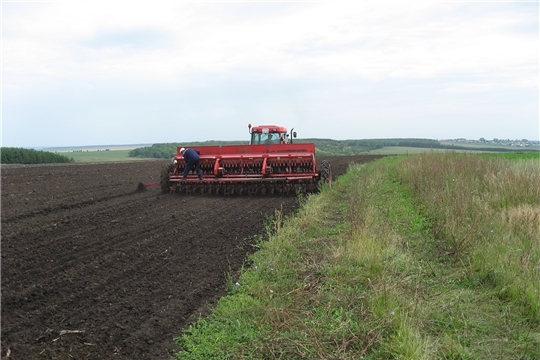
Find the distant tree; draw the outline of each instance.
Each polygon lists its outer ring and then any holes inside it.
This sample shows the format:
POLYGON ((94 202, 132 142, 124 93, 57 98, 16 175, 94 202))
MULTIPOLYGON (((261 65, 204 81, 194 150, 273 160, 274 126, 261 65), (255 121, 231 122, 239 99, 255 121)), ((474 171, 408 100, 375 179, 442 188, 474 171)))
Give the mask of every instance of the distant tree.
POLYGON ((487 141, 484 139, 486 138, 482 137, 478 140, 483 143, 487 141))
POLYGON ((63 163, 74 162, 73 158, 69 158, 63 155, 42 151, 37 151, 33 149, 29 149, 8 147, 3 147, 0 149, 1 155, 1 164, 29 164, 52 163, 63 163))

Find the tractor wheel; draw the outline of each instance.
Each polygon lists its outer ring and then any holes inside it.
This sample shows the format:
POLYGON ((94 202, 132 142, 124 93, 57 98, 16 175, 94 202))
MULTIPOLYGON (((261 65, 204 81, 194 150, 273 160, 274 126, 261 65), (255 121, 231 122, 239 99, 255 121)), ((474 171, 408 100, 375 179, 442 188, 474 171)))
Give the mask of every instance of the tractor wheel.
POLYGON ((325 160, 321 162, 321 171, 320 173, 321 183, 328 183, 331 188, 332 180, 332 167, 330 162, 325 160))
POLYGON ((162 169, 161 174, 160 181, 161 179, 161 189, 163 193, 168 193, 170 192, 169 175, 173 169, 174 168, 174 164, 168 164, 162 169))

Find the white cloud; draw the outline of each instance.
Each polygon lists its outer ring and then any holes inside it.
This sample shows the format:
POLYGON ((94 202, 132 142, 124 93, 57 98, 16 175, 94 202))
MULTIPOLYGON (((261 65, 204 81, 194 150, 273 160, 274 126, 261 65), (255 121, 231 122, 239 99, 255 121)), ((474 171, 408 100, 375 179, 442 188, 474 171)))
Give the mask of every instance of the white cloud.
MULTIPOLYGON (((527 123, 524 133, 538 127, 538 80, 539 45, 537 3, 397 2, 315 2, 311 3, 126 1, 3 3, 2 76, 5 134, 9 137, 20 136, 18 124, 28 123, 32 117, 80 132, 71 122, 74 117, 95 123, 95 128, 114 121, 116 128, 126 129, 125 138, 129 138, 129 122, 142 122, 155 113, 166 122, 181 117, 203 123, 231 121, 235 118, 254 122, 275 119, 304 122, 312 137, 351 138, 350 124, 369 117, 367 124, 385 123, 397 132, 404 128, 393 124, 394 119, 425 120, 425 129, 434 129, 432 119, 449 112, 474 122, 473 114, 497 116, 490 106, 508 118, 527 123), (510 94, 521 94, 529 103, 499 103, 510 94), (171 102, 193 93, 180 107, 171 102), (165 93, 169 102, 154 100, 144 104, 146 98, 157 99, 165 93), (323 129, 329 121, 341 123, 341 127, 323 129), (66 111, 61 105, 67 101, 78 105, 66 111), (36 108, 31 114, 19 109, 36 108)), ((382 137, 383 125, 367 130, 363 122, 356 133, 382 137)), ((160 141, 157 131, 155 137, 143 142, 160 141)), ((101 136, 96 132, 94 143, 101 136)))
POLYGON ((273 5, 266 3, 248 4, 237 8, 238 13, 223 11, 229 4, 209 3, 132 3, 114 1, 105 3, 82 2, 41 4, 10 19, 10 6, 5 9, 5 26, 11 36, 4 40, 4 71, 8 76, 5 85, 8 90, 20 85, 18 77, 25 76, 28 83, 34 75, 37 81, 46 81, 62 73, 77 77, 108 77, 112 79, 177 82, 196 73, 219 73, 244 69, 286 77, 303 76, 355 76, 373 79, 392 77, 431 77, 473 73, 489 73, 494 70, 514 74, 519 78, 534 71, 530 64, 538 64, 538 34, 512 34, 507 29, 523 20, 524 15, 492 11, 467 17, 460 15, 459 8, 466 9, 470 4, 414 2, 391 7, 388 3, 348 6, 330 3, 310 3, 293 6, 290 12, 285 5, 268 16, 242 17, 241 10, 250 7, 264 8, 273 5))

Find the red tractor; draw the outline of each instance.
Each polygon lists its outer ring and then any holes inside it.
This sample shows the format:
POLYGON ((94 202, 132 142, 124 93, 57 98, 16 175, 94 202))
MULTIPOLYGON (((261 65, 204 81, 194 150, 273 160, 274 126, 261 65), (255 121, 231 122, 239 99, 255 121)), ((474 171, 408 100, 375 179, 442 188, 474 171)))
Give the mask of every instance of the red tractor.
POLYGON ((273 125, 262 125, 253 127, 249 124, 251 139, 250 145, 198 146, 185 145, 177 148, 177 152, 171 164, 164 168, 161 178, 161 187, 163 192, 178 192, 188 194, 256 195, 271 195, 305 193, 317 192, 320 182, 332 182, 331 164, 324 160, 321 165, 319 170, 316 165, 314 143, 292 143, 297 134, 291 130, 290 135, 285 127, 273 125), (181 147, 194 149, 199 152, 200 160, 200 167, 203 173, 203 180, 199 180, 198 175, 191 171, 185 180, 183 174, 186 163, 181 152, 181 147))

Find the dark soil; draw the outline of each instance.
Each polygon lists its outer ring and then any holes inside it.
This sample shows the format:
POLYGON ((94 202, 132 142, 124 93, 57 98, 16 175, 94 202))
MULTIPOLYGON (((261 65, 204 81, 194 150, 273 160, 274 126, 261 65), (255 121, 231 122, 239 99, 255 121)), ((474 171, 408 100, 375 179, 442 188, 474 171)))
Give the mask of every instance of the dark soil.
MULTIPOLYGON (((255 239, 264 233, 265 220, 281 208, 286 216, 298 208, 295 197, 214 197, 162 194, 159 186, 142 191, 138 184, 159 181, 159 174, 166 161, 145 161, 141 162, 2 167, 1 198, 1 291, 1 357, 12 359, 170 359, 176 350, 173 339, 187 326, 226 293, 225 286, 227 274, 235 274, 244 262, 247 254, 253 252, 255 239)), ((335 176, 344 172, 351 161, 362 162, 374 160, 376 156, 326 157, 332 163, 335 176)))

